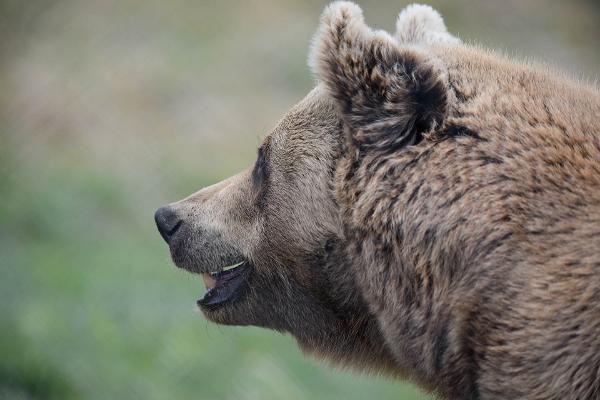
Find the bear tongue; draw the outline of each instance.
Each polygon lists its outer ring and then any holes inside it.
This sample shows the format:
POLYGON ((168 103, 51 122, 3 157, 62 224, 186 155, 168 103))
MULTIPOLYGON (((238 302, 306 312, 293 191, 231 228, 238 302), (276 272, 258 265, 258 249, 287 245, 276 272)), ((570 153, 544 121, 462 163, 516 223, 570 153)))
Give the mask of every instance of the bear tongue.
POLYGON ((214 288, 216 284, 216 279, 211 276, 211 275, 207 273, 203 273, 202 275, 205 286, 208 290, 210 290, 214 288))

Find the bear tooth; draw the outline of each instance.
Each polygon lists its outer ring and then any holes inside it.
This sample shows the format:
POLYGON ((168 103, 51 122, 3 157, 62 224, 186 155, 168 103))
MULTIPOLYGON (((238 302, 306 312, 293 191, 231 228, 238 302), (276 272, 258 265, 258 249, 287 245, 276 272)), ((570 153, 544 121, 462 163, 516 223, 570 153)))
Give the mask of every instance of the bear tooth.
POLYGON ((241 262, 228 266, 224 267, 223 270, 224 271, 230 270, 240 266, 245 263, 245 261, 241 261, 241 262))

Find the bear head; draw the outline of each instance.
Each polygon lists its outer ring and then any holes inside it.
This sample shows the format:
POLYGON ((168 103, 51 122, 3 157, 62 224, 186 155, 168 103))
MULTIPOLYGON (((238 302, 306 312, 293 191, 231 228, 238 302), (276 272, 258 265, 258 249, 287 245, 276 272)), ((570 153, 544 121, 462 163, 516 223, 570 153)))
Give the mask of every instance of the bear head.
POLYGON ((458 39, 448 34, 440 15, 428 6, 408 6, 399 16, 395 36, 365 26, 360 8, 349 2, 336 2, 326 8, 310 51, 309 62, 319 81, 316 87, 281 120, 260 146, 255 164, 241 173, 201 190, 182 200, 160 208, 155 215, 159 231, 169 246, 174 264, 202 276, 208 291, 197 304, 208 319, 221 324, 260 326, 292 334, 304 350, 344 364, 396 374, 397 368, 376 321, 358 290, 345 250, 344 215, 339 202, 352 200, 353 193, 343 188, 345 165, 366 153, 396 150, 417 143, 439 124, 445 113, 447 97, 444 73, 423 49, 433 43, 457 43, 458 39))

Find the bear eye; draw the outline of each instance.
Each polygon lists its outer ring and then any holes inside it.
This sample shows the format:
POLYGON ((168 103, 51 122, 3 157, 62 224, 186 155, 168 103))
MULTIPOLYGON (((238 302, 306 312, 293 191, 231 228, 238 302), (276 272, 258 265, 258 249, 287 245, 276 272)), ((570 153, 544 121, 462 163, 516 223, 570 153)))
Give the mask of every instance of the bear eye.
POLYGON ((254 168, 252 172, 252 178, 254 183, 257 187, 261 185, 265 179, 266 175, 266 167, 265 152, 263 147, 258 148, 258 154, 256 162, 254 168))

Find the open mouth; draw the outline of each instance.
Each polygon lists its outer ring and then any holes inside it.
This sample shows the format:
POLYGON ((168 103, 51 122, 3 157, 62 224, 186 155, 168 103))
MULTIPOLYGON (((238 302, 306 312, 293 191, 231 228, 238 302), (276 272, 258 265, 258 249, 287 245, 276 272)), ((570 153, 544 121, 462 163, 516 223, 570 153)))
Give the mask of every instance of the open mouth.
POLYGON ((215 308, 219 306, 232 301, 240 297, 247 288, 247 280, 251 270, 251 265, 246 260, 233 265, 225 267, 219 272, 213 273, 203 273, 203 278, 207 291, 204 297, 196 302, 199 306, 209 308, 215 308))

